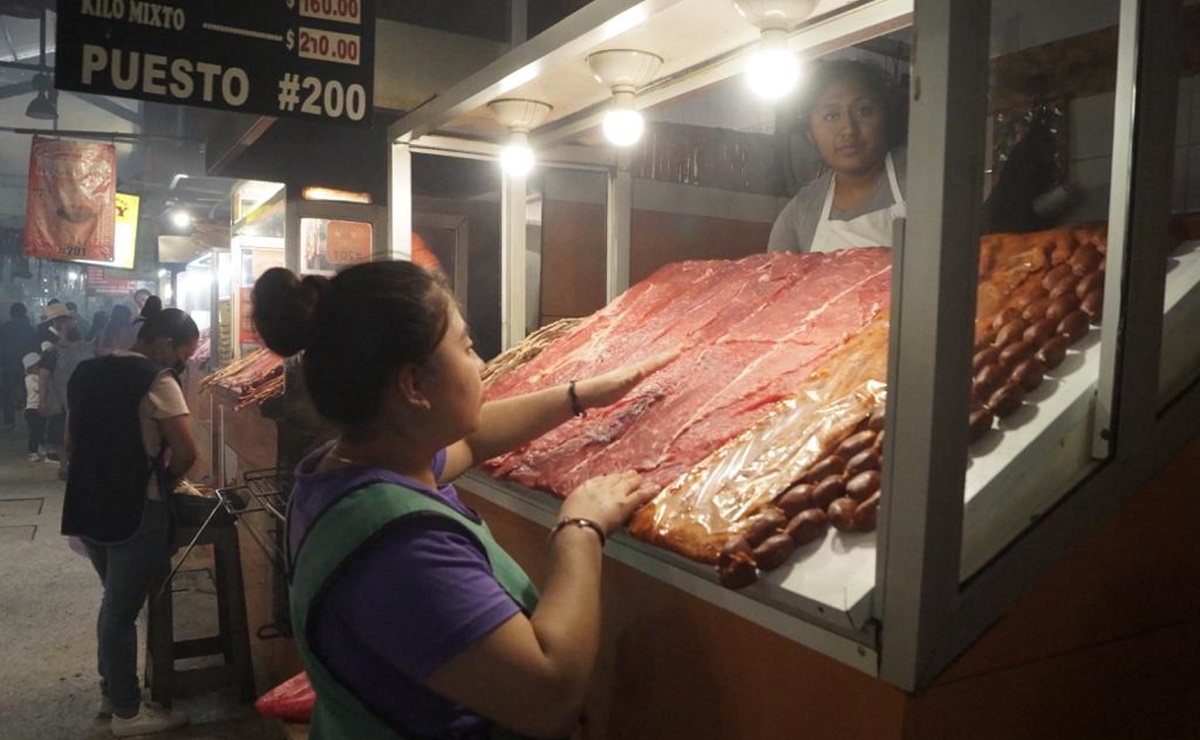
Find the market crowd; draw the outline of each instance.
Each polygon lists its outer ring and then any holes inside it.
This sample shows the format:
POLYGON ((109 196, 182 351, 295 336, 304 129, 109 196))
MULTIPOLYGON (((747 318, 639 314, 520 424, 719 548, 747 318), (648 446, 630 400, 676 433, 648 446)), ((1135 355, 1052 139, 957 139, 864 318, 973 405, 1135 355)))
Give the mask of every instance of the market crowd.
POLYGON ((139 329, 134 317, 152 294, 141 288, 132 298, 136 308, 118 304, 110 312, 96 311, 90 319, 80 315, 76 303, 52 298, 35 320, 24 303, 15 302, 10 305, 7 320, 0 324, 0 411, 5 432, 14 432, 23 424, 27 437, 26 454, 29 462, 44 462, 59 466, 59 475, 65 480, 66 472, 62 452, 67 403, 67 385, 76 367, 86 359, 128 349, 134 344, 139 329))

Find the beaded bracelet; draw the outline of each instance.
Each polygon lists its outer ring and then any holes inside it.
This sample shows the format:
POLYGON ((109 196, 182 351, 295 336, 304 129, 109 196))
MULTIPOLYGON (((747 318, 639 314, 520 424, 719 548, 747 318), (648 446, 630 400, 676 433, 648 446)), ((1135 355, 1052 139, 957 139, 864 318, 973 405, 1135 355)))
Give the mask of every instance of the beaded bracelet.
POLYGON ((605 546, 606 537, 600 525, 593 521, 585 518, 577 517, 568 517, 560 519, 550 531, 547 539, 551 540, 565 527, 569 525, 593 530, 599 538, 601 548, 605 546))

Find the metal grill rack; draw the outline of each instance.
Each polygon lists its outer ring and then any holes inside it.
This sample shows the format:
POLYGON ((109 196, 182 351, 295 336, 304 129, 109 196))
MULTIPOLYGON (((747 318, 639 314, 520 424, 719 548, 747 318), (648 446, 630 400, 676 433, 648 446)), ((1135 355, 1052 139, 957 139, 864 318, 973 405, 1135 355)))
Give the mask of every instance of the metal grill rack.
POLYGON ((286 518, 286 503, 292 484, 292 474, 276 469, 266 469, 247 472, 244 476, 244 484, 243 488, 260 508, 255 510, 266 511, 282 523, 286 518))
POLYGON ((283 552, 281 536, 262 532, 244 515, 263 511, 273 518, 276 531, 281 532, 286 520, 286 505, 292 482, 291 473, 278 469, 255 470, 244 473, 244 484, 240 486, 217 489, 216 494, 222 505, 231 515, 235 516, 268 557, 280 574, 286 573, 286 556, 283 552))

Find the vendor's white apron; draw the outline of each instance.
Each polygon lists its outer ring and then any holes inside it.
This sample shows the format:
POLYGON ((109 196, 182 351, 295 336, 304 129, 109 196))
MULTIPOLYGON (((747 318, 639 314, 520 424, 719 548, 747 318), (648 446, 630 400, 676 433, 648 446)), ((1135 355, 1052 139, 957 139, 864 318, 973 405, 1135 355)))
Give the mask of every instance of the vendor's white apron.
POLYGON ((893 235, 893 221, 897 218, 904 218, 906 214, 905 202, 901 194, 890 152, 885 159, 886 171, 894 203, 891 207, 877 210, 847 221, 830 219, 836 180, 832 177, 810 250, 814 252, 828 252, 847 248, 881 246, 890 247, 893 235))

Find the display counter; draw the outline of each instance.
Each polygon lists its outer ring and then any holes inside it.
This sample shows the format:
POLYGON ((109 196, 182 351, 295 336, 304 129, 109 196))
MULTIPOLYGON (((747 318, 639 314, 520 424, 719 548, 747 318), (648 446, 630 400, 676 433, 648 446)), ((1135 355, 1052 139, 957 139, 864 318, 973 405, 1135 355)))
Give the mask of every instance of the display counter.
MULTIPOLYGON (((1192 705, 1191 659, 1198 658, 1200 596, 1188 585, 1200 577, 1200 541, 1187 534, 1200 524, 1200 503, 1188 482, 1200 474, 1200 441, 1198 437, 1115 515, 1033 588, 926 690, 912 695, 871 677, 872 650, 847 638, 831 645, 828 628, 716 585, 708 570, 617 533, 604 550, 601 646, 588 707, 587 738, 738 738, 837 737, 879 740, 994 740, 1100 737, 1190 737, 1200 730, 1192 705), (823 640, 818 651, 801 644, 814 635, 823 640)), ((480 512, 500 542, 540 584, 545 582, 547 530, 558 504, 551 497, 526 493, 472 472, 458 482, 465 501, 480 512)))
MULTIPOLYGON (((498 159, 505 144, 529 142, 543 167, 607 172, 606 298, 611 301, 629 287, 634 224, 629 156, 600 138, 600 121, 623 100, 588 65, 601 53, 625 48, 661 61, 633 86, 634 107, 662 120, 721 127, 697 116, 748 109, 732 97, 691 105, 739 73, 772 34, 805 60, 835 52, 853 58, 880 54, 908 87, 908 184, 905 221, 894 233, 886 437, 878 534, 829 533, 738 593, 720 589, 710 569, 622 537, 614 538, 612 559, 788 638, 786 652, 797 642, 905 690, 922 690, 1016 600, 1195 435, 1197 359, 1182 340, 1196 320, 1195 244, 1186 245, 1163 271, 1168 242, 1171 143, 1178 89, 1179 6, 1134 0, 1042 7, 1008 1, 982 6, 945 1, 804 4, 814 14, 780 29, 747 26, 755 11, 713 0, 588 4, 392 125, 391 218, 403 224, 412 206, 411 156, 421 154, 498 159), (1085 194, 1072 211, 1058 210, 1053 224, 1104 221, 1108 230, 1103 326, 1076 337, 1064 363, 1026 397, 1027 403, 972 446, 963 428, 976 400, 964 396, 972 372, 971 323, 979 253, 969 248, 994 216, 1016 216, 982 203, 1018 154, 1014 130, 1038 118, 1053 120, 1044 169, 1085 194), (513 99, 542 114, 525 121, 510 118, 513 99), (1088 60, 1075 70, 1061 60, 1088 60)), ((513 172, 503 178, 502 313, 506 350, 521 341, 524 323, 527 175, 513 172)), ((544 526, 557 512, 557 500, 473 473, 463 486, 493 506, 544 526)), ((793 134, 786 106, 773 119, 775 135, 793 134)), ((758 677, 755 663, 732 658, 733 674, 758 677)), ((686 671, 692 663, 675 655, 671 670, 686 671)), ((1030 233, 1043 226, 991 230, 1030 233)))

